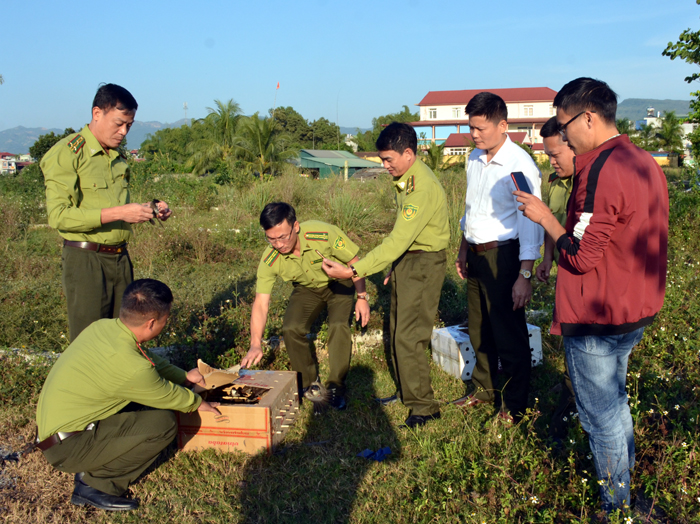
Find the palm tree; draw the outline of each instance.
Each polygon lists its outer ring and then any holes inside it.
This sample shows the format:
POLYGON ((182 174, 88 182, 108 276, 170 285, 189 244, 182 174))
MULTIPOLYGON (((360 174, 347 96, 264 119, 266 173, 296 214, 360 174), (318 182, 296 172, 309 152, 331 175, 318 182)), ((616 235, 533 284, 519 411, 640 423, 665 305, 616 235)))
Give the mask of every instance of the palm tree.
POLYGON ((434 172, 443 171, 444 155, 444 143, 439 145, 434 142, 431 142, 429 147, 424 152, 422 159, 425 164, 434 172))
POLYGON ((243 164, 245 171, 249 173, 272 174, 279 170, 286 160, 293 158, 297 155, 297 149, 287 148, 288 136, 280 132, 271 118, 260 119, 258 112, 250 117, 244 118, 239 125, 239 140, 236 145, 236 156, 243 164))
POLYGON ((660 147, 668 152, 681 153, 683 149, 683 135, 684 135, 680 119, 676 116, 675 111, 671 111, 665 113, 661 120, 661 125, 657 135, 660 147))
POLYGON ((656 136, 656 128, 650 124, 642 124, 637 133, 630 137, 631 141, 636 145, 645 150, 650 151, 657 151, 659 148, 659 142, 656 136))
POLYGON ((207 136, 194 142, 187 147, 191 155, 187 162, 188 166, 192 167, 194 173, 200 174, 222 162, 230 167, 234 165, 236 158, 236 147, 238 143, 237 130, 241 116, 240 106, 232 98, 225 103, 215 99, 216 108, 207 108, 208 114, 204 119, 200 119, 194 122, 207 127, 207 136))
POLYGON ((616 125, 617 129, 620 134, 627 134, 629 137, 634 131, 633 122, 626 118, 616 119, 616 125))

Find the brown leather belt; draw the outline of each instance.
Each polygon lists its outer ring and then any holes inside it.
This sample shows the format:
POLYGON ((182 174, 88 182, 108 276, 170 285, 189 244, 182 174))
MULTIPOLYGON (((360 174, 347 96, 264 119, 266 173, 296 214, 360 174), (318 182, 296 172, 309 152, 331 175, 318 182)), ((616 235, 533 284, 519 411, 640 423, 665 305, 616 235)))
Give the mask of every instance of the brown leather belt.
POLYGON ((494 241, 482 244, 478 244, 468 243, 470 249, 474 252, 482 252, 486 251, 507 245, 513 243, 517 241, 517 239, 510 239, 503 241, 494 241))
POLYGON ((120 254, 126 252, 127 248, 127 243, 120 244, 115 246, 96 243, 83 241, 76 241, 64 240, 63 246, 65 246, 94 251, 99 253, 116 254, 120 254))
POLYGON ((37 442, 36 446, 43 451, 45 451, 49 449, 55 445, 60 443, 70 437, 77 434, 92 430, 96 425, 92 423, 87 426, 85 430, 81 431, 67 432, 59 432, 47 438, 40 442, 37 442))

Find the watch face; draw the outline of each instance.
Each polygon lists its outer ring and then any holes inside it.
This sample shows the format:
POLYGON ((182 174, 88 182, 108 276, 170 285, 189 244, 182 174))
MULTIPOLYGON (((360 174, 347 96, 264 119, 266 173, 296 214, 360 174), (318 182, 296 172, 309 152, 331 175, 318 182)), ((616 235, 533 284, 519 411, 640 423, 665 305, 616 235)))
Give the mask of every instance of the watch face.
POLYGON ((524 276, 526 278, 531 278, 532 274, 530 271, 526 270, 520 270, 520 274, 524 276))

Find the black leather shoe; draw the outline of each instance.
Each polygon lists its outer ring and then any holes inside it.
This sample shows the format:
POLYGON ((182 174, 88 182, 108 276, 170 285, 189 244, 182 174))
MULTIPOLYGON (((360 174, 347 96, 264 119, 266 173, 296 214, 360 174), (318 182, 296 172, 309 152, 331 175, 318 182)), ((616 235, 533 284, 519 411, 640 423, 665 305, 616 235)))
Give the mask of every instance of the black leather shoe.
POLYGON ((425 425, 429 420, 439 419, 441 416, 440 411, 430 415, 423 416, 419 415, 412 415, 407 418, 404 424, 400 427, 414 428, 425 425))
POLYGON ((79 506, 86 505, 90 505, 102 510, 113 511, 125 511, 134 510, 139 507, 138 501, 108 494, 100 491, 85 484, 82 480, 83 474, 78 472, 75 477, 75 487, 71 499, 71 503, 79 506))
POLYGON ((347 403, 345 395, 343 389, 339 387, 334 385, 329 385, 328 390, 329 402, 331 406, 337 410, 345 410, 347 407, 347 403))
POLYGON ((382 405, 387 405, 392 404, 398 401, 398 398, 396 394, 393 395, 388 397, 382 398, 375 398, 375 402, 376 401, 382 405))

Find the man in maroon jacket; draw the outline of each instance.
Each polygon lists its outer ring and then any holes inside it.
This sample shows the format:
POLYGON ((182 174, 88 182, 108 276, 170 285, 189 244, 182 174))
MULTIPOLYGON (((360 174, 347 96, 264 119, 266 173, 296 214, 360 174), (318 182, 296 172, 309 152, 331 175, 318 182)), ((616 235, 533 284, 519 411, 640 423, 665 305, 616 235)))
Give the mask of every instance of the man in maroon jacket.
POLYGON ((663 303, 666 277, 669 202, 665 176, 650 154, 633 145, 627 136, 619 134, 614 123, 618 97, 605 82, 588 78, 580 78, 567 83, 554 98, 560 134, 575 154, 575 178, 564 229, 541 200, 528 194, 516 192, 525 216, 543 227, 555 241, 560 253, 555 309, 551 333, 563 335, 566 355, 582 426, 588 434, 598 477, 603 509, 609 512, 630 507, 630 472, 634 466, 635 454, 633 428, 625 387, 628 360, 631 350, 642 338, 644 327, 652 323, 663 303))

